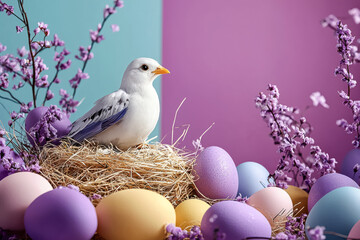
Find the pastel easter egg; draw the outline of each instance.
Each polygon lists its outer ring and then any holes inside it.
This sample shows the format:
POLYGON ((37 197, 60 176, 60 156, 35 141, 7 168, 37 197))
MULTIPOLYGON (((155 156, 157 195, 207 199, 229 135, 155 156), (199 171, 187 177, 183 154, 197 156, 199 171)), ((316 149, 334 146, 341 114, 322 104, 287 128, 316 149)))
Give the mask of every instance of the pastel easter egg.
MULTIPOLYGON (((327 232, 333 232, 345 235, 348 235, 353 226, 360 220, 360 189, 352 187, 340 187, 328 193, 324 196, 314 205, 309 214, 306 221, 305 225, 306 229, 311 229, 317 226, 324 226, 327 232)), ((337 236, 330 234, 326 234, 326 239, 339 239, 337 236)))
POLYGON ((358 164, 360 165, 360 149, 353 149, 347 153, 341 164, 341 166, 340 173, 345 175, 351 178, 358 183, 359 183, 360 174, 360 170, 355 173, 354 170, 353 171, 355 165, 358 164))
MULTIPOLYGON (((65 113, 61 113, 61 120, 56 120, 55 122, 51 123, 51 126, 55 128, 57 130, 56 134, 57 136, 57 140, 52 140, 51 143, 57 145, 60 143, 59 139, 65 136, 70 132, 71 128, 71 122, 65 113)), ((45 106, 41 106, 34 109, 29 112, 26 118, 25 123, 25 128, 26 132, 29 133, 32 127, 34 127, 41 119, 46 113, 49 109, 49 108, 45 106)), ((34 139, 28 134, 27 135, 27 137, 30 142, 33 146, 36 146, 34 139)), ((47 143, 46 139, 45 139, 38 144, 42 146, 46 144, 47 143)))
POLYGON ((299 216, 302 214, 308 214, 308 198, 309 194, 305 191, 304 190, 297 187, 296 186, 288 185, 288 189, 284 189, 289 195, 292 201, 294 208, 294 214, 297 213, 295 214, 299 216))
POLYGON ((198 192, 197 193, 199 197, 204 196, 213 199, 233 199, 236 197, 238 189, 238 176, 236 167, 234 162, 230 155, 223 149, 215 146, 210 146, 212 147, 208 147, 201 152, 196 160, 194 168, 192 172, 195 177, 195 184, 198 192))
POLYGON ((0 228, 7 230, 20 231, 25 230, 24 223, 24 215, 27 208, 31 203, 31 202, 44 193, 49 191, 53 189, 49 182, 44 178, 38 174, 30 172, 20 172, 13 174, 6 177, 0 181, 0 228))
POLYGON ((61 240, 65 239, 70 240, 90 240, 95 233, 97 228, 97 217, 95 208, 89 199, 84 195, 78 191, 67 188, 58 188, 43 194, 34 200, 26 210, 24 220, 26 232, 32 239, 39 240, 61 240))
POLYGON ((348 239, 360 239, 360 219, 351 229, 348 236, 348 239))
POLYGON ((261 237, 265 239, 270 239, 271 235, 271 226, 263 214, 262 214, 254 208, 244 203, 233 201, 223 201, 214 204, 208 209, 203 217, 201 224, 201 230, 205 239, 219 239, 215 236, 225 236, 225 239, 233 240, 251 238, 257 238, 261 237))
POLYGON ((316 203, 318 201, 324 196, 328 193, 338 188, 347 186, 354 187, 358 188, 359 187, 357 183, 352 179, 342 174, 336 173, 330 173, 332 174, 327 174, 319 178, 315 183, 310 190, 308 200, 308 210, 311 211, 311 210, 316 203))
POLYGON ((180 227, 180 228, 188 230, 192 228, 191 227, 195 225, 200 226, 202 218, 206 211, 210 208, 209 204, 201 200, 197 199, 188 199, 179 204, 175 209, 176 217, 176 226, 180 227))
POLYGON ((293 208, 292 200, 287 192, 280 188, 276 187, 267 187, 255 193, 248 199, 247 203, 255 208, 263 214, 268 220, 272 227, 279 227, 285 224, 286 216, 292 216, 292 212, 293 208))
POLYGON ((241 194, 242 197, 249 197, 256 192, 268 186, 269 182, 268 180, 269 174, 269 173, 266 168, 261 165, 261 164, 254 162, 246 162, 242 163, 237 166, 238 178, 238 194, 241 194))
POLYGON ((171 223, 175 224, 175 211, 171 203, 163 196, 153 191, 142 189, 129 189, 114 193, 102 199, 96 208, 98 219, 98 233, 104 238, 108 240, 157 240, 165 238, 165 227, 171 223))

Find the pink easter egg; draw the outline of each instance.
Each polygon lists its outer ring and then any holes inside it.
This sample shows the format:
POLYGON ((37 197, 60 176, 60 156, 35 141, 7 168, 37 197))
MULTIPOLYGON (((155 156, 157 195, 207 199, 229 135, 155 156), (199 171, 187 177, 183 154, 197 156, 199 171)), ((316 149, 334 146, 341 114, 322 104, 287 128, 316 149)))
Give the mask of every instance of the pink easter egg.
POLYGON ((267 187, 257 192, 250 196, 247 203, 251 206, 255 208, 263 214, 268 220, 272 226, 278 226, 282 224, 285 224, 286 216, 292 216, 293 206, 292 201, 288 193, 282 189, 277 187, 267 187))
POLYGON ((360 239, 360 219, 352 228, 349 233, 348 238, 349 239, 360 239))
POLYGON ((0 181, 0 228, 7 230, 17 231, 21 231, 25 230, 24 223, 24 215, 27 208, 36 198, 44 193, 49 191, 53 189, 49 182, 45 178, 38 174, 30 172, 20 172, 13 174, 6 177, 0 181))

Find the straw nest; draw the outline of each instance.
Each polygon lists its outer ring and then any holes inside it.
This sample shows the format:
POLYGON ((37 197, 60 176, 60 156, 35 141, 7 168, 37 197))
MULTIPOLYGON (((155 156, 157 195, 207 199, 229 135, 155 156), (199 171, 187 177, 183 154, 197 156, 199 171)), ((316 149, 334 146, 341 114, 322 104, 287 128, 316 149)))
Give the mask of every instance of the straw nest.
MULTIPOLYGON (((165 197, 175 206, 181 202, 194 194, 194 180, 191 174, 195 159, 195 154, 190 154, 178 149, 173 146, 159 143, 152 145, 144 145, 138 148, 133 148, 126 151, 122 151, 114 147, 110 146, 104 147, 91 142, 87 142, 78 146, 70 144, 70 141, 63 141, 60 146, 54 147, 46 147, 41 151, 40 156, 41 174, 55 187, 73 185, 79 187, 80 191, 91 198, 97 193, 103 197, 120 190, 135 188, 147 189, 158 192, 165 197)), ((94 206, 99 200, 93 199, 94 206)))

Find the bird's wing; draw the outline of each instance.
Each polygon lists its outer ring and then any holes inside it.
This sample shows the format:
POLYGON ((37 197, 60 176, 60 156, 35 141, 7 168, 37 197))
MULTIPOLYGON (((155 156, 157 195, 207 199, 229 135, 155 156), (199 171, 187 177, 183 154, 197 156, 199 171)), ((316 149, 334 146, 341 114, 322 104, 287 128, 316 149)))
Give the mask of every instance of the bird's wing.
POLYGON ((72 124, 72 129, 68 135, 75 140, 80 142, 86 138, 90 138, 94 136, 107 128, 122 119, 126 113, 129 102, 129 95, 121 89, 117 91, 105 96, 97 101, 96 102, 94 107, 83 116, 77 120, 72 124))

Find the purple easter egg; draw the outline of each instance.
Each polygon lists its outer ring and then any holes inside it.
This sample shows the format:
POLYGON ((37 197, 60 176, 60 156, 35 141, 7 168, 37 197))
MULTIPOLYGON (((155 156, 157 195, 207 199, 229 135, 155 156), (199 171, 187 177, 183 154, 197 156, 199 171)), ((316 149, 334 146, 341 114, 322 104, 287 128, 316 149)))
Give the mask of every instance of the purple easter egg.
POLYGON ((67 188, 58 188, 43 194, 34 200, 26 210, 24 220, 26 233, 33 239, 40 240, 61 240, 65 239, 70 240, 90 240, 95 233, 97 228, 97 217, 95 208, 89 199, 84 195, 78 191, 67 188))
POLYGON ((312 187, 309 193, 308 200, 308 208, 309 212, 310 212, 313 206, 324 196, 328 193, 338 188, 343 187, 352 187, 359 188, 358 184, 352 179, 345 175, 337 173, 332 173, 323 176, 318 179, 312 187))
MULTIPOLYGON (((26 118, 25 123, 25 128, 26 132, 29 132, 31 128, 35 126, 45 114, 48 110, 49 108, 45 106, 41 106, 34 109, 29 112, 26 118)), ((69 119, 64 112, 63 114, 62 112, 62 119, 51 124, 57 131, 57 138, 59 139, 65 136, 70 132, 71 128, 71 123, 69 119)), ((28 134, 27 137, 30 142, 35 147, 35 143, 33 138, 28 134)), ((57 140, 50 142, 56 145, 57 145, 61 142, 57 140)), ((40 146, 43 146, 46 142, 46 140, 44 140, 40 142, 40 146)))
POLYGON ((195 184, 198 190, 197 194, 200 196, 204 195, 205 196, 212 199, 232 199, 236 197, 238 189, 238 175, 235 163, 231 157, 223 148, 212 146, 207 148, 199 154, 197 159, 192 173, 195 177, 195 184))
MULTIPOLYGON (((5 144, 0 146, 0 151, 4 154, 3 158, 6 159, 10 160, 13 164, 14 163, 19 165, 16 167, 21 167, 19 166, 24 165, 24 162, 22 158, 8 146, 5 145, 5 144)), ((0 180, 1 180, 12 173, 13 172, 11 172, 4 168, 4 165, 0 163, 0 180)))
POLYGON ((221 239, 226 239, 233 240, 251 238, 249 237, 258 238, 271 239, 271 227, 264 215, 254 208, 244 203, 233 201, 223 201, 216 203, 207 210, 204 215, 201 222, 201 230, 205 239, 217 239, 216 236, 225 236, 221 239))
POLYGON ((358 183, 359 183, 360 173, 360 171, 357 171, 355 174, 353 169, 356 163, 360 165, 360 149, 354 149, 350 151, 349 151, 343 160, 341 165, 341 169, 340 172, 345 175, 351 178, 358 183))

